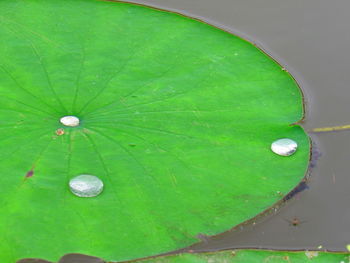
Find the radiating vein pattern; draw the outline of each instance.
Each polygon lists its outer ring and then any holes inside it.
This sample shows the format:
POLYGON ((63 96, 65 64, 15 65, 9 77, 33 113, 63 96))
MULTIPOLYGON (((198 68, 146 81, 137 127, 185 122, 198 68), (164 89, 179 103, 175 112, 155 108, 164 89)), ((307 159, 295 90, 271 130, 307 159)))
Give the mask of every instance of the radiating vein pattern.
POLYGON ((258 214, 278 201, 281 193, 287 194, 304 177, 309 157, 309 141, 302 128, 293 124, 302 118, 303 104, 301 91, 290 75, 273 60, 247 41, 204 23, 180 15, 131 4, 92 0, 14 0, 0 2, 0 172, 0 205, 0 262, 10 262, 27 257, 57 261, 64 253, 82 253, 101 257, 108 261, 117 261, 149 256, 185 247, 198 241, 196 237, 199 233, 207 235, 218 234, 258 214), (104 184, 103 193, 89 198, 80 198, 70 192, 69 181, 81 174, 96 175, 104 184), (273 154, 270 149, 271 142, 281 138, 290 138, 298 143, 298 152, 287 158, 273 154), (64 125, 60 118, 73 115, 79 121, 74 125, 64 125))

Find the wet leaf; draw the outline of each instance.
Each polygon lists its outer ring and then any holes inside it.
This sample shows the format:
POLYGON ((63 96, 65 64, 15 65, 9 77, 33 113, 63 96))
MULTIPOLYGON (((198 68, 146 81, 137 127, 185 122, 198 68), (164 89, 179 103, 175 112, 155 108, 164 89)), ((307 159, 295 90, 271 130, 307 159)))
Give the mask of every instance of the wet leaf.
POLYGON ((11 262, 23 258, 42 258, 52 261, 67 253, 81 253, 116 261, 148 256, 188 246, 198 241, 197 235, 213 235, 224 231, 258 214, 281 199, 280 193, 287 194, 304 177, 309 157, 309 140, 302 128, 291 124, 301 119, 303 114, 302 95, 293 78, 274 61, 255 46, 240 38, 201 22, 180 15, 125 3, 89 0, 6 0, 0 2, 0 132, 1 148, 0 159, 1 207, 0 222, 1 262, 11 262), (69 180, 81 174, 97 176, 104 184, 103 192, 97 196, 87 198, 75 196, 69 189, 69 180), (298 143, 297 152, 288 157, 277 156, 270 149, 271 142, 281 138, 290 138, 298 143), (59 120, 65 116, 75 116, 80 119, 69 118, 69 127, 59 120))

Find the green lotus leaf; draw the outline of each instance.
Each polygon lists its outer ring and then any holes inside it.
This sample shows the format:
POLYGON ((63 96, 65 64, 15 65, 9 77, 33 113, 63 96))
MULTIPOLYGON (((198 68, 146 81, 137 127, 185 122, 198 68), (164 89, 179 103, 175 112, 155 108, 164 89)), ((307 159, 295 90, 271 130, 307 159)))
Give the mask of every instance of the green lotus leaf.
POLYGON ((293 124, 303 117, 303 101, 301 91, 291 76, 272 59, 249 42, 202 22, 176 14, 131 4, 92 0, 2 0, 0 4, 0 169, 1 167, 0 262, 13 262, 19 258, 34 257, 55 261, 65 253, 84 253, 115 261, 148 256, 188 246, 198 241, 197 234, 210 235, 220 233, 258 214, 281 199, 280 193, 285 194, 292 190, 304 176, 309 161, 309 140, 302 128, 293 124), (76 196, 69 190, 69 180, 81 174, 96 175, 104 184, 104 191, 98 196, 86 198, 76 196), (274 154, 270 149, 271 143, 280 138, 290 138, 298 142, 298 150, 292 156, 284 157, 274 154), (68 115, 79 117, 80 125, 75 127, 64 126, 59 119, 68 115))
POLYGON ((328 263, 332 262, 343 263, 349 262, 349 253, 338 253, 314 251, 301 251, 297 252, 277 251, 249 250, 239 250, 235 251, 228 251, 208 253, 198 254, 184 254, 148 259, 149 260, 132 261, 139 263, 248 263, 308 263, 310 262, 315 263, 328 263))

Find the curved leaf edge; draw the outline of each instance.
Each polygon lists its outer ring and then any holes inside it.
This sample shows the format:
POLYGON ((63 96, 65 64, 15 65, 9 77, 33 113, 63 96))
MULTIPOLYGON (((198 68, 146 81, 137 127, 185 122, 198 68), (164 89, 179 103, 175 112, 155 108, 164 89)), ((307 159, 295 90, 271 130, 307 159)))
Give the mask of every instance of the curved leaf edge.
MULTIPOLYGON (((286 68, 263 47, 257 43, 247 38, 242 36, 238 31, 229 31, 219 26, 213 24, 204 20, 203 18, 199 18, 192 15, 188 15, 180 12, 181 11, 170 10, 146 4, 131 1, 119 0, 98 0, 105 2, 111 2, 131 4, 148 8, 158 11, 165 12, 178 15, 190 19, 195 20, 199 22, 215 28, 222 31, 235 36, 248 43, 254 46, 262 52, 272 60, 278 65, 280 66, 282 70, 286 72, 290 78, 292 78, 299 90, 300 94, 302 98, 302 106, 301 104, 302 113, 301 118, 290 124, 290 126, 296 126, 302 129, 305 134, 308 135, 309 147, 309 165, 304 172, 304 176, 301 181, 278 201, 258 214, 251 218, 239 224, 232 227, 232 228, 218 234, 209 237, 216 237, 222 234, 237 228, 241 226, 247 225, 253 222, 259 218, 270 214, 278 209, 291 199, 298 193, 302 191, 307 188, 307 184, 311 173, 311 162, 317 160, 313 153, 313 142, 307 131, 302 125, 306 117, 306 99, 305 94, 298 81, 286 68)), ((193 246, 193 245, 182 248, 184 249, 175 250, 177 251, 182 251, 193 246)), ((163 253, 157 256, 167 254, 163 253)))
MULTIPOLYGON (((343 262, 350 262, 350 253, 337 251, 314 249, 316 250, 281 250, 259 249, 243 249, 233 250, 226 250, 213 252, 193 253, 167 254, 169 255, 155 256, 134 260, 114 262, 106 262, 98 258, 90 256, 77 254, 68 254, 63 256, 57 263, 74 263, 78 262, 95 263, 243 263, 248 262, 287 263, 305 263, 309 262, 316 263, 343 262)), ((30 258, 17 261, 17 263, 54 263, 45 260, 30 258)))
MULTIPOLYGON (((301 108, 302 112, 300 119, 289 125, 292 126, 296 126, 301 128, 308 137, 309 145, 309 164, 313 157, 313 142, 307 132, 307 131, 302 125, 306 117, 306 101, 305 94, 298 81, 288 70, 261 45, 243 36, 237 31, 230 31, 206 21, 202 18, 200 18, 190 15, 184 14, 178 11, 170 10, 165 9, 145 4, 130 1, 116 0, 97 0, 104 2, 112 2, 123 3, 141 6, 155 10, 174 14, 197 21, 227 33, 233 35, 254 46, 266 55, 292 78, 299 90, 302 100, 301 108)), ((127 261, 107 262, 105 263, 123 263, 132 262, 136 263, 141 262, 150 263, 157 262, 161 263, 174 262, 192 262, 194 261, 182 261, 181 256, 185 260, 187 256, 198 258, 203 258, 217 255, 221 256, 225 256, 228 254, 235 255, 242 252, 251 251, 275 252, 279 250, 257 250, 253 248, 246 250, 231 250, 197 253, 192 253, 190 248, 199 243, 194 244, 177 250, 159 254, 144 258, 128 260, 127 261), (158 261, 148 261, 151 259, 155 259, 158 261), (181 254, 174 254, 181 251, 181 254), (177 261, 179 258, 181 261, 177 261)), ((310 174, 311 167, 309 166, 305 169, 304 176, 298 185, 291 190, 278 201, 255 216, 225 231, 215 235, 207 236, 210 237, 216 237, 222 234, 240 227, 250 224, 260 218, 273 213, 289 201, 296 194, 300 192, 300 188, 307 184, 310 174)), ((46 263, 50 263, 50 261, 32 258, 34 259, 21 259, 16 262, 19 263, 26 263, 26 260, 34 260, 29 262, 46 263)), ((349 255, 345 252, 340 252, 324 251, 325 250, 319 252, 324 254, 333 253, 331 254, 349 255)), ((296 254, 302 251, 286 250, 282 253, 292 253, 296 254)), ((62 259, 72 254, 66 254, 57 262, 60 263, 62 259)), ((200 262, 209 262, 207 261, 197 261, 200 262)), ((98 258, 91 256, 91 258, 98 258)), ((237 261, 231 261, 234 263, 237 261)))
MULTIPOLYGON (((239 224, 232 227, 232 228, 218 234, 207 237, 217 237, 229 231, 232 231, 242 226, 248 225, 263 217, 274 213, 283 206, 297 194, 307 188, 307 184, 311 173, 311 161, 315 161, 315 158, 313 154, 313 142, 307 131, 302 125, 306 117, 306 99, 305 94, 298 80, 286 68, 286 66, 282 65, 275 57, 270 54, 270 52, 261 45, 240 34, 239 31, 230 31, 206 21, 205 19, 182 13, 180 11, 170 10, 150 5, 131 1, 117 0, 100 0, 98 1, 111 2, 124 3, 136 5, 159 11, 174 14, 197 21, 227 33, 233 35, 254 46, 266 55, 278 65, 281 67, 281 70, 285 71, 293 80, 298 88, 302 99, 302 106, 301 104, 302 113, 301 118, 290 125, 299 127, 308 135, 309 145, 309 165, 304 172, 304 176, 297 186, 292 189, 277 202, 255 216, 239 224)), ((192 255, 194 254, 190 252, 192 247, 199 243, 194 244, 171 252, 163 253, 142 259, 136 259, 125 261, 121 261, 120 263, 133 262, 148 262, 149 258, 162 260, 173 257, 177 257, 189 253, 192 255), (175 256, 167 256, 178 252, 185 254, 175 254, 175 256)), ((225 252, 209 252, 199 253, 207 256, 217 253, 227 253, 225 252)), ((321 253, 338 253, 343 254, 346 252, 340 252, 324 251, 321 253)), ((288 253, 301 253, 293 250, 287 250, 288 253)), ((263 250, 272 252, 279 251, 277 250, 263 250)), ((243 250, 232 250, 230 253, 243 250)), ((253 249, 248 250, 255 251, 261 251, 253 249)), ((118 263, 120 262, 106 262, 109 263, 118 263)))
MULTIPOLYGON (((184 14, 179 11, 171 10, 142 3, 135 2, 131 1, 119 0, 97 0, 104 2, 110 2, 123 3, 135 5, 152 9, 157 11, 166 12, 171 14, 175 14, 189 19, 194 20, 229 34, 233 35, 246 42, 254 46, 262 52, 278 65, 282 68, 280 69, 284 71, 288 74, 288 76, 292 78, 299 90, 302 98, 302 114, 300 119, 295 121, 294 123, 290 124, 291 126, 296 125, 300 126, 304 121, 306 117, 306 100, 305 93, 301 87, 301 85, 295 76, 293 76, 287 68, 287 66, 283 65, 266 49, 259 43, 255 42, 247 37, 242 35, 239 31, 234 30, 230 31, 212 23, 212 22, 207 21, 203 18, 196 17, 193 15, 184 14)), ((305 133, 307 131, 302 127, 305 133)))

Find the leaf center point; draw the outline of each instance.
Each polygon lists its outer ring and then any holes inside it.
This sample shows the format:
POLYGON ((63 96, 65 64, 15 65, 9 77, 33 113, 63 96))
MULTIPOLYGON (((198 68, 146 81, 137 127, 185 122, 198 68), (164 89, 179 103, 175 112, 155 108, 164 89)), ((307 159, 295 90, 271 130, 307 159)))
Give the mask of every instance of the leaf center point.
POLYGON ((79 125, 80 123, 80 121, 78 117, 74 116, 65 116, 61 118, 60 117, 60 122, 64 125, 66 126, 75 127, 79 125))

